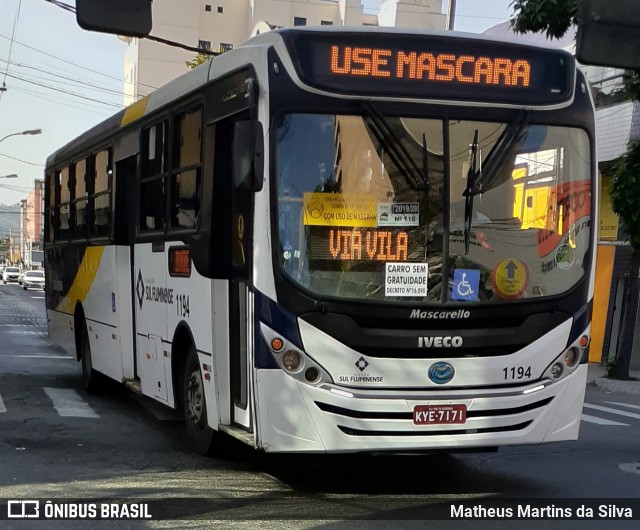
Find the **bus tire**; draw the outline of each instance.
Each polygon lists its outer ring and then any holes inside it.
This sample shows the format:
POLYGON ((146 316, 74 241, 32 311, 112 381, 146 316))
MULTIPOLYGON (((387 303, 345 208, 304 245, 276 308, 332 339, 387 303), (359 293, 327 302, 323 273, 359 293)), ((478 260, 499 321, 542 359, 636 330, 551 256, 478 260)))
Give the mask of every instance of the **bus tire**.
POLYGON ((88 330, 85 322, 82 332, 80 346, 83 380, 85 388, 90 394, 96 394, 101 392, 103 388, 103 382, 101 374, 95 371, 92 366, 91 351, 88 330))
POLYGON ((207 407, 202 374, 195 348, 191 346, 186 359, 184 373, 184 378, 182 387, 183 391, 182 402, 187 433, 192 443, 194 449, 198 454, 207 455, 213 452, 216 433, 207 423, 207 407))

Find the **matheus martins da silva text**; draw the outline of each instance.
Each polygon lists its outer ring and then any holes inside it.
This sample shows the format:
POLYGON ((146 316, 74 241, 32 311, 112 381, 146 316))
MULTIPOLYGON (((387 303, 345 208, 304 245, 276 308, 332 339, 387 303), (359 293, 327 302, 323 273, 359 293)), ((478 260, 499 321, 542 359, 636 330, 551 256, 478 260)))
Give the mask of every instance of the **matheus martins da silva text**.
POLYGON ((551 505, 545 506, 533 506, 525 504, 503 507, 487 507, 480 505, 469 506, 452 504, 450 512, 451 518, 470 519, 476 518, 480 519, 503 518, 526 519, 561 519, 565 518, 582 519, 633 519, 633 510, 629 507, 620 507, 614 504, 603 504, 591 506, 583 505, 571 507, 551 505))

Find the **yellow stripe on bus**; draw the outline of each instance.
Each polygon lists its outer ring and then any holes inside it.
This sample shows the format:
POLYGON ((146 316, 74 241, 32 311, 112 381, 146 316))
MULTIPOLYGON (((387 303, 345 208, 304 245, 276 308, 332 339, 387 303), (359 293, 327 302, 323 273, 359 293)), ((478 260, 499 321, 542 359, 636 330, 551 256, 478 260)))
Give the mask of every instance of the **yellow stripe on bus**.
POLYGON ((104 250, 104 246, 87 247, 83 258, 73 282, 67 294, 61 303, 58 305, 57 310, 68 314, 72 314, 78 301, 84 302, 96 276, 104 250))
POLYGON ((121 122, 121 127, 126 125, 142 117, 145 113, 147 105, 149 100, 149 96, 146 96, 126 108, 121 122))

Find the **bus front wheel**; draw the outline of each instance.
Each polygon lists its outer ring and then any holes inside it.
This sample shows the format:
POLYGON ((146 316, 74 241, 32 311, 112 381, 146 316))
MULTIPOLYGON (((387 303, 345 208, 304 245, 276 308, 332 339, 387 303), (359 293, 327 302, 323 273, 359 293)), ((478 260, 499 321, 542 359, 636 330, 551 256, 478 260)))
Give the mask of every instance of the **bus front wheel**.
POLYGON ((205 455, 211 453, 214 447, 214 440, 216 432, 207 424, 207 408, 202 373, 195 349, 191 346, 185 365, 183 385, 183 407, 187 432, 197 453, 205 455))

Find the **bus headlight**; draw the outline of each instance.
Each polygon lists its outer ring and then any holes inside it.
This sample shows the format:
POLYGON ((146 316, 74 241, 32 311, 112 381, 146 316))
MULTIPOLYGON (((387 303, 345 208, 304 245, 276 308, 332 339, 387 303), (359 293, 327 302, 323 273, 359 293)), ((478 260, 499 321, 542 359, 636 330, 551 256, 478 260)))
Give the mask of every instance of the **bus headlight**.
POLYGON ((577 339, 564 350, 546 369, 543 376, 554 381, 558 381, 574 372, 580 363, 584 355, 586 355, 586 349, 589 343, 588 329, 584 334, 577 339))

